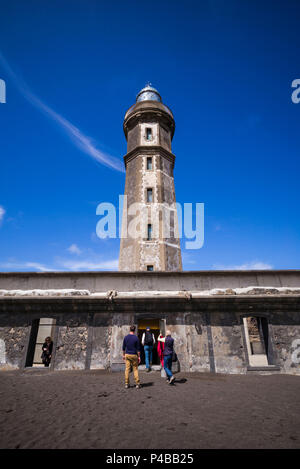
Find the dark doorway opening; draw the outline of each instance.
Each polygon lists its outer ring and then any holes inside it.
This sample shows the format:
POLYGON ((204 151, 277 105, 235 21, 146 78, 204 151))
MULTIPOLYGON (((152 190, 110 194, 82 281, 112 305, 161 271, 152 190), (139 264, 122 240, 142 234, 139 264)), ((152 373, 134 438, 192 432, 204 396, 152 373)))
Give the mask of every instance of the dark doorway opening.
POLYGON ((39 319, 36 319, 32 321, 32 322, 28 347, 25 365, 27 367, 32 367, 33 363, 37 337, 38 333, 39 323, 39 319))
POLYGON ((253 366, 268 366, 269 344, 269 340, 268 323, 266 317, 254 316, 249 316, 244 318, 244 322, 249 358, 249 364, 253 366))
POLYGON ((53 339, 55 324, 55 319, 49 318, 42 318, 38 319, 34 319, 32 322, 29 341, 26 358, 25 367, 44 367, 41 356, 42 352, 42 346, 44 342, 46 337, 51 337, 53 341, 53 339))
POLYGON ((161 327, 161 320, 159 319, 143 319, 138 321, 138 336, 141 346, 141 365, 145 365, 145 357, 144 348, 142 345, 142 339, 143 333, 147 332, 146 331, 146 327, 150 327, 151 331, 154 335, 155 339, 155 343, 153 348, 152 359, 152 364, 155 365, 160 365, 160 363, 157 351, 157 340, 159 336, 161 327))

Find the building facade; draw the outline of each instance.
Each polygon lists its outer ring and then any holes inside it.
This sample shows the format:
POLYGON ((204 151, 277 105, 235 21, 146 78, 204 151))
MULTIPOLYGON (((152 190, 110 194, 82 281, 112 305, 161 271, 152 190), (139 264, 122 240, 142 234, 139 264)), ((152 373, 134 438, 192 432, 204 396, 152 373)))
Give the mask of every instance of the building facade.
MULTIPOLYGON (((174 185, 173 170, 175 159, 171 146, 175 125, 172 113, 162 102, 160 95, 153 87, 147 86, 138 94, 136 102, 125 114, 124 131, 127 140, 125 198, 118 272, 88 272, 0 273, 0 370, 41 367, 41 346, 46 336, 53 337, 53 353, 50 370, 89 369, 122 370, 124 366, 122 359, 122 342, 131 325, 135 324, 139 338, 149 325, 156 336, 170 329, 175 340, 175 347, 178 357, 177 370, 196 372, 229 373, 287 373, 300 374, 300 271, 205 271, 183 272, 182 268, 174 185)), ((154 350, 153 362, 159 367, 159 362, 154 350)))
POLYGON ((123 369, 122 354, 122 342, 131 324, 135 324, 140 337, 148 324, 155 333, 170 329, 175 340, 175 347, 179 360, 178 366, 181 371, 223 373, 283 373, 300 374, 300 271, 197 271, 191 272, 134 272, 44 273, 0 273, 0 369, 23 369, 41 365, 40 360, 42 334, 50 335, 43 327, 50 327, 54 343, 53 356, 50 369, 62 370, 75 369, 105 369, 115 371, 123 369))

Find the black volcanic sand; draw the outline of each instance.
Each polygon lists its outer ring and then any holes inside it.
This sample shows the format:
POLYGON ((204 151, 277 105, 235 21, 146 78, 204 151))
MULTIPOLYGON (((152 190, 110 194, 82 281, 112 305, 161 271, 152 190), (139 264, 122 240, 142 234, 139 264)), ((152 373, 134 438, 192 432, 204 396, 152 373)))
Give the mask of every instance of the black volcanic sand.
POLYGON ((156 449, 197 448, 300 448, 300 377, 288 375, 214 375, 206 373, 178 373, 174 385, 168 385, 158 372, 140 373, 142 389, 125 389, 123 373, 111 373, 103 371, 52 371, 39 369, 21 371, 0 371, 0 448, 105 448, 109 449, 142 448, 156 449))

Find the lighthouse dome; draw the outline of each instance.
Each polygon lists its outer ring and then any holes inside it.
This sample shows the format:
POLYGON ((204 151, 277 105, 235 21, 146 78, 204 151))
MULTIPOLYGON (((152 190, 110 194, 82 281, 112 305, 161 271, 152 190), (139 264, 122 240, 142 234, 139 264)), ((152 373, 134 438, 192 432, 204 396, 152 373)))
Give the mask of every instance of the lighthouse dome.
POLYGON ((156 89, 152 87, 150 83, 149 83, 138 93, 136 98, 136 102, 147 101, 152 101, 163 102, 159 93, 156 89))

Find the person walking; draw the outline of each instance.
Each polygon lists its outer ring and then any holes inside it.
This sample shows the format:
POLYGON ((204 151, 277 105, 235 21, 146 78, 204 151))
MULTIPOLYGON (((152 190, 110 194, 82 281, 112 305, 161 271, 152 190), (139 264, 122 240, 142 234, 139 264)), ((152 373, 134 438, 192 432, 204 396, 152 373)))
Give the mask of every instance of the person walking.
POLYGON ((145 356, 146 372, 150 372, 152 363, 152 359, 153 347, 155 343, 155 339, 154 335, 151 331, 150 327, 147 327, 145 333, 143 333, 142 338, 142 344, 144 347, 145 356))
POLYGON ((171 333, 168 329, 166 332, 166 338, 160 337, 157 340, 164 343, 164 349, 163 353, 164 359, 164 368, 167 376, 167 380, 169 384, 172 384, 175 380, 175 378, 172 373, 172 357, 174 349, 174 340, 171 336, 171 333))
POLYGON ((140 346, 138 338, 135 334, 135 328, 134 324, 130 328, 130 333, 124 337, 123 344, 123 360, 125 360, 125 387, 126 389, 130 387, 129 382, 129 375, 132 367, 133 371, 137 390, 141 387, 139 377, 138 370, 138 366, 140 362, 140 346))

